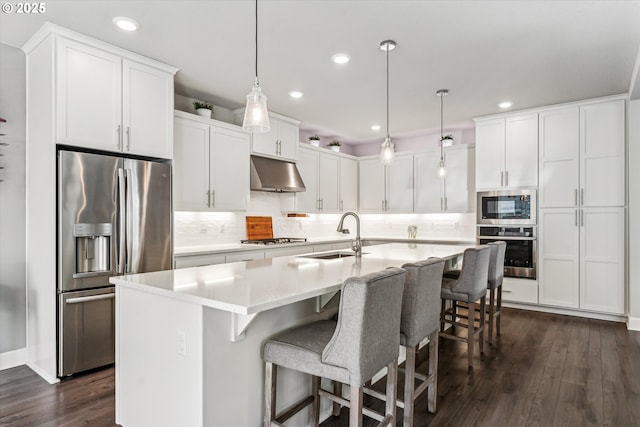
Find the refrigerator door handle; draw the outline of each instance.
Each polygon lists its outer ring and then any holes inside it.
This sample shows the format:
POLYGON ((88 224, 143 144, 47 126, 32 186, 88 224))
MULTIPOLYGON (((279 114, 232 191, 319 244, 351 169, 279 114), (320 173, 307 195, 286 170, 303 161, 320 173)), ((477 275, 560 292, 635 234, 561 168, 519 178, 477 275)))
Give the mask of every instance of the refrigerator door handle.
MULTIPOLYGON (((125 236, 126 256, 125 273, 130 273, 133 259, 133 250, 132 246, 133 230, 133 190, 131 186, 131 180, 127 178, 126 185, 126 212, 124 213, 126 216, 126 232, 125 236)), ((129 169, 125 169, 127 176, 128 177, 133 175, 133 171, 129 169)))
POLYGON ((126 219, 125 215, 126 199, 126 173, 125 169, 119 168, 118 171, 118 219, 119 223, 118 240, 118 253, 116 265, 117 265, 117 273, 121 274, 125 273, 126 240, 125 242, 126 234, 126 219))

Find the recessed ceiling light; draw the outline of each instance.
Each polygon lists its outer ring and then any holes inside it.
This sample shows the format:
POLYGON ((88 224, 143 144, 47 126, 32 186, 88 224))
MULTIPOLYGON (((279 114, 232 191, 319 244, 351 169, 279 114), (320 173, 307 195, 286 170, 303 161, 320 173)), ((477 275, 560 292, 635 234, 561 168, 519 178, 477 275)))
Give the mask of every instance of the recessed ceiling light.
POLYGON ((511 107, 513 104, 513 103, 509 101, 505 101, 498 104, 498 107, 502 109, 506 109, 511 107))
POLYGON ((135 31, 139 28, 139 24, 134 20, 130 18, 124 17, 115 17, 112 21, 115 25, 122 29, 126 31, 135 31))
POLYGON ((332 58, 333 62, 337 64, 345 64, 349 62, 351 57, 347 54, 341 53, 339 53, 332 56, 332 58))
POLYGON ((289 96, 293 98, 301 98, 304 94, 303 92, 294 90, 289 92, 289 96))
POLYGON ((379 131, 381 128, 381 126, 379 125, 372 125, 371 128, 371 130, 375 131, 379 131))

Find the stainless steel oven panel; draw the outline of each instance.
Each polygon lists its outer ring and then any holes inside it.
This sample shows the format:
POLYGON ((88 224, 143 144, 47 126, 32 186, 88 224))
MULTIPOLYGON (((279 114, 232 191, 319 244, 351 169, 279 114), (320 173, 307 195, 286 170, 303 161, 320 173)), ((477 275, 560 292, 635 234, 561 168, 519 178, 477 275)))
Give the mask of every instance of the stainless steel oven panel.
POLYGON ((115 345, 115 333, 114 329, 115 315, 115 287, 60 293, 58 297, 59 311, 58 376, 62 377, 74 373, 107 365, 114 363, 115 345))
POLYGON ((507 252, 504 257, 508 257, 509 247, 509 242, 525 241, 531 245, 531 258, 529 267, 517 266, 508 266, 505 262, 504 273, 505 277, 533 279, 537 279, 537 241, 535 237, 519 237, 503 236, 497 237, 481 236, 477 236, 478 244, 484 244, 495 241, 505 241, 507 244, 507 252))
POLYGON ((479 192, 477 194, 477 202, 476 206, 477 214, 477 224, 511 225, 513 224, 522 225, 533 225, 537 224, 537 189, 533 188, 529 188, 527 189, 491 191, 479 192), (488 197, 499 197, 502 196, 530 196, 530 218, 505 219, 503 218, 497 219, 489 218, 485 218, 483 214, 483 198, 488 197))

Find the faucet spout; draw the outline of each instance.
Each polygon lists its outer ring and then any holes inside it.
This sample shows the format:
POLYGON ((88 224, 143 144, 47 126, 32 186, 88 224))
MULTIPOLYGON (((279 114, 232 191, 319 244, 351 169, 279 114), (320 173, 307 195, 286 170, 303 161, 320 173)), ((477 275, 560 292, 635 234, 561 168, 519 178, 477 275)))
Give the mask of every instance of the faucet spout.
POLYGON ((348 211, 343 214, 338 224, 337 231, 343 233, 345 232, 344 225, 344 221, 347 216, 353 216, 356 222, 356 239, 352 243, 351 248, 355 253, 356 258, 360 258, 362 254, 362 247, 360 233, 360 221, 358 216, 355 212, 348 211))

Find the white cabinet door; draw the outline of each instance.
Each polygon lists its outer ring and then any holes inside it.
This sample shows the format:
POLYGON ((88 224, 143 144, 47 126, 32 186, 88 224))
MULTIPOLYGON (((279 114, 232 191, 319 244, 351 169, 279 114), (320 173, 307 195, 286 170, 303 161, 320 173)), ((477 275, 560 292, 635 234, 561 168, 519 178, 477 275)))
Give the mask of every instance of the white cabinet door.
POLYGON ((340 158, 337 156, 329 154, 321 153, 319 157, 319 188, 320 210, 324 213, 339 212, 339 184, 340 162, 340 158))
POLYGON ((299 132, 299 127, 296 125, 282 121, 278 121, 279 157, 285 160, 294 161, 294 162, 298 160, 299 132))
POLYGON ((318 182, 318 164, 319 153, 308 149, 300 149, 297 165, 300 174, 306 188, 305 192, 296 192, 295 195, 296 210, 300 212, 305 212, 307 213, 319 211, 318 182))
POLYGON ((271 131, 264 133, 254 133, 252 139, 252 153, 294 162, 298 160, 299 130, 297 125, 270 116, 270 121, 271 131))
POLYGON ((358 161, 356 160, 345 158, 340 158, 340 211, 348 211, 357 210, 358 206, 358 161))
POLYGON ((209 126, 202 123, 181 118, 176 118, 174 131, 173 188, 173 199, 174 209, 180 211, 204 211, 209 210, 209 171, 210 159, 209 136, 209 126))
POLYGON ((56 97, 56 121, 57 143, 111 151, 121 151, 122 83, 120 57, 75 41, 68 40, 60 37, 57 42, 56 59, 57 74, 56 97))
POLYGON ((580 155, 581 205, 586 206, 623 206, 625 201, 625 100, 615 100, 580 107, 580 155))
POLYGON ((385 170, 380 160, 376 158, 361 160, 359 163, 359 210, 362 212, 382 212, 384 209, 385 195, 385 170))
POLYGON ((248 203, 250 186, 249 179, 249 154, 250 138, 248 133, 223 127, 211 126, 210 131, 211 138, 210 181, 211 199, 210 208, 217 211, 246 211, 248 203))
POLYGON ((123 84, 122 88, 123 100, 123 152, 162 158, 172 158, 173 144, 172 134, 173 118, 173 75, 149 66, 125 59, 122 64, 123 84))
POLYGON ((387 196, 386 211, 391 212, 397 212, 408 213, 413 212, 413 155, 397 155, 393 163, 387 167, 387 196))
POLYGON ((443 190, 444 192, 444 182, 443 178, 439 176, 438 171, 440 159, 440 152, 428 152, 414 155, 414 212, 425 213, 439 213, 443 211, 444 207, 443 190))
POLYGON ((443 202, 444 211, 454 213, 463 213, 473 211, 475 204, 475 190, 473 169, 475 162, 474 147, 456 148, 445 149, 445 157, 447 169, 447 174, 444 180, 444 185, 443 202))
POLYGON ((625 242, 624 227, 624 208, 609 207, 581 208, 580 229, 580 307, 584 309, 614 314, 624 314, 625 309, 624 246, 625 242))
POLYGON ((480 190, 499 188, 503 186, 503 173, 504 157, 505 135, 505 119, 498 119, 479 122, 476 125, 476 188, 480 190))
POLYGON ((539 213, 539 262, 538 266, 539 294, 539 303, 563 307, 579 308, 579 280, 580 274, 579 257, 580 253, 579 232, 579 209, 573 208, 556 208, 552 209, 541 209, 539 213))
POLYGON ((506 120, 505 139, 505 152, 504 157, 505 161, 503 186, 511 188, 518 187, 538 187, 538 113, 523 116, 509 117, 506 120))
POLYGON ((539 116, 539 179, 540 183, 539 192, 539 208, 578 206, 579 175, 578 171, 579 161, 579 107, 541 112, 539 116))

